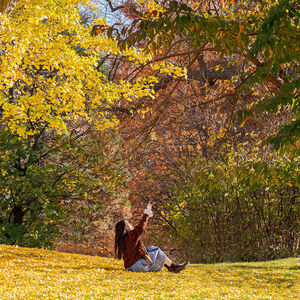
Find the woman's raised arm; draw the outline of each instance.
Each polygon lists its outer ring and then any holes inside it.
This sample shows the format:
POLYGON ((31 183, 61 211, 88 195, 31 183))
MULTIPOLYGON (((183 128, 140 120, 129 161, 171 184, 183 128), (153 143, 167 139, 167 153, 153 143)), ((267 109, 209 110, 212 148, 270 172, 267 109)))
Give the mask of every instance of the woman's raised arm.
POLYGON ((140 222, 135 227, 132 231, 129 232, 129 234, 133 236, 135 235, 136 242, 139 240, 142 234, 145 230, 147 223, 149 219, 149 218, 153 216, 152 207, 153 206, 149 203, 144 211, 144 213, 140 222))

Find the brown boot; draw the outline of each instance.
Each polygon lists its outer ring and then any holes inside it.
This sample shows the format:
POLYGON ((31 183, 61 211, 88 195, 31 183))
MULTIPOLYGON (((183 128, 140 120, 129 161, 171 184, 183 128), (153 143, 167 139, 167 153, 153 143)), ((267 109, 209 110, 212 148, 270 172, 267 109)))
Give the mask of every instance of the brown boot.
POLYGON ((168 270, 170 272, 174 272, 173 269, 173 265, 174 265, 172 262, 171 266, 165 265, 164 265, 168 270))
POLYGON ((183 270, 187 268, 189 266, 189 262, 185 262, 185 263, 179 265, 172 263, 171 266, 167 266, 165 265, 166 267, 170 272, 179 273, 183 270))

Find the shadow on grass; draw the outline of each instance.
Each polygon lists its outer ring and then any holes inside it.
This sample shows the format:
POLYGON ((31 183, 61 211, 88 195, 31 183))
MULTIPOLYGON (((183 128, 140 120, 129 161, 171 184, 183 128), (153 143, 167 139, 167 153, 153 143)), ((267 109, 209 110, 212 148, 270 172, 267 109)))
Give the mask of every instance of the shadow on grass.
POLYGON ((87 266, 80 266, 76 267, 71 267, 66 269, 71 270, 69 269, 78 270, 83 270, 81 269, 90 270, 97 270, 102 269, 100 270, 115 271, 125 271, 125 269, 124 268, 110 267, 94 266, 95 267, 87 266))
POLYGON ((258 269, 269 270, 273 269, 288 270, 300 270, 300 266, 285 267, 275 266, 255 266, 239 265, 234 265, 230 267, 232 268, 236 268, 247 269, 258 269))

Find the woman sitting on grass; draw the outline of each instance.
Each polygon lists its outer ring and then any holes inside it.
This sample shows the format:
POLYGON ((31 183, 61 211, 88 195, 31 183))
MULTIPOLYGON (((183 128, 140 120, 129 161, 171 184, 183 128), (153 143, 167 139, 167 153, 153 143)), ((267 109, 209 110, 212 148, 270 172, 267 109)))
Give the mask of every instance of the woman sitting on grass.
POLYGON ((146 227, 149 218, 153 216, 152 205, 148 203, 141 220, 137 226, 133 228, 131 224, 128 221, 122 220, 117 223, 115 229, 115 252, 117 257, 124 260, 125 269, 134 272, 154 272, 161 271, 164 265, 170 272, 178 273, 187 268, 189 263, 189 262, 179 265, 173 263, 162 250, 154 246, 145 247, 140 239, 146 227))

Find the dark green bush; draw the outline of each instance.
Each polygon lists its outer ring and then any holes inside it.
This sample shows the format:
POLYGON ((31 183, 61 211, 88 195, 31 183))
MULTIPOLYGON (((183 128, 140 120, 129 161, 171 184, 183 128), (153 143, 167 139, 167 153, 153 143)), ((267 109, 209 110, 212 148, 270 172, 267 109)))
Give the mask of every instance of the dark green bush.
POLYGON ((168 186, 169 197, 163 200, 164 214, 177 230, 171 232, 179 243, 181 249, 185 249, 186 256, 197 262, 235 261, 266 260, 291 256, 299 253, 299 158, 280 157, 261 160, 258 154, 250 156, 242 149, 240 153, 231 152, 224 156, 218 161, 208 162, 203 159, 191 161, 189 166, 181 169, 184 176, 180 178, 174 173, 174 184, 168 186))

